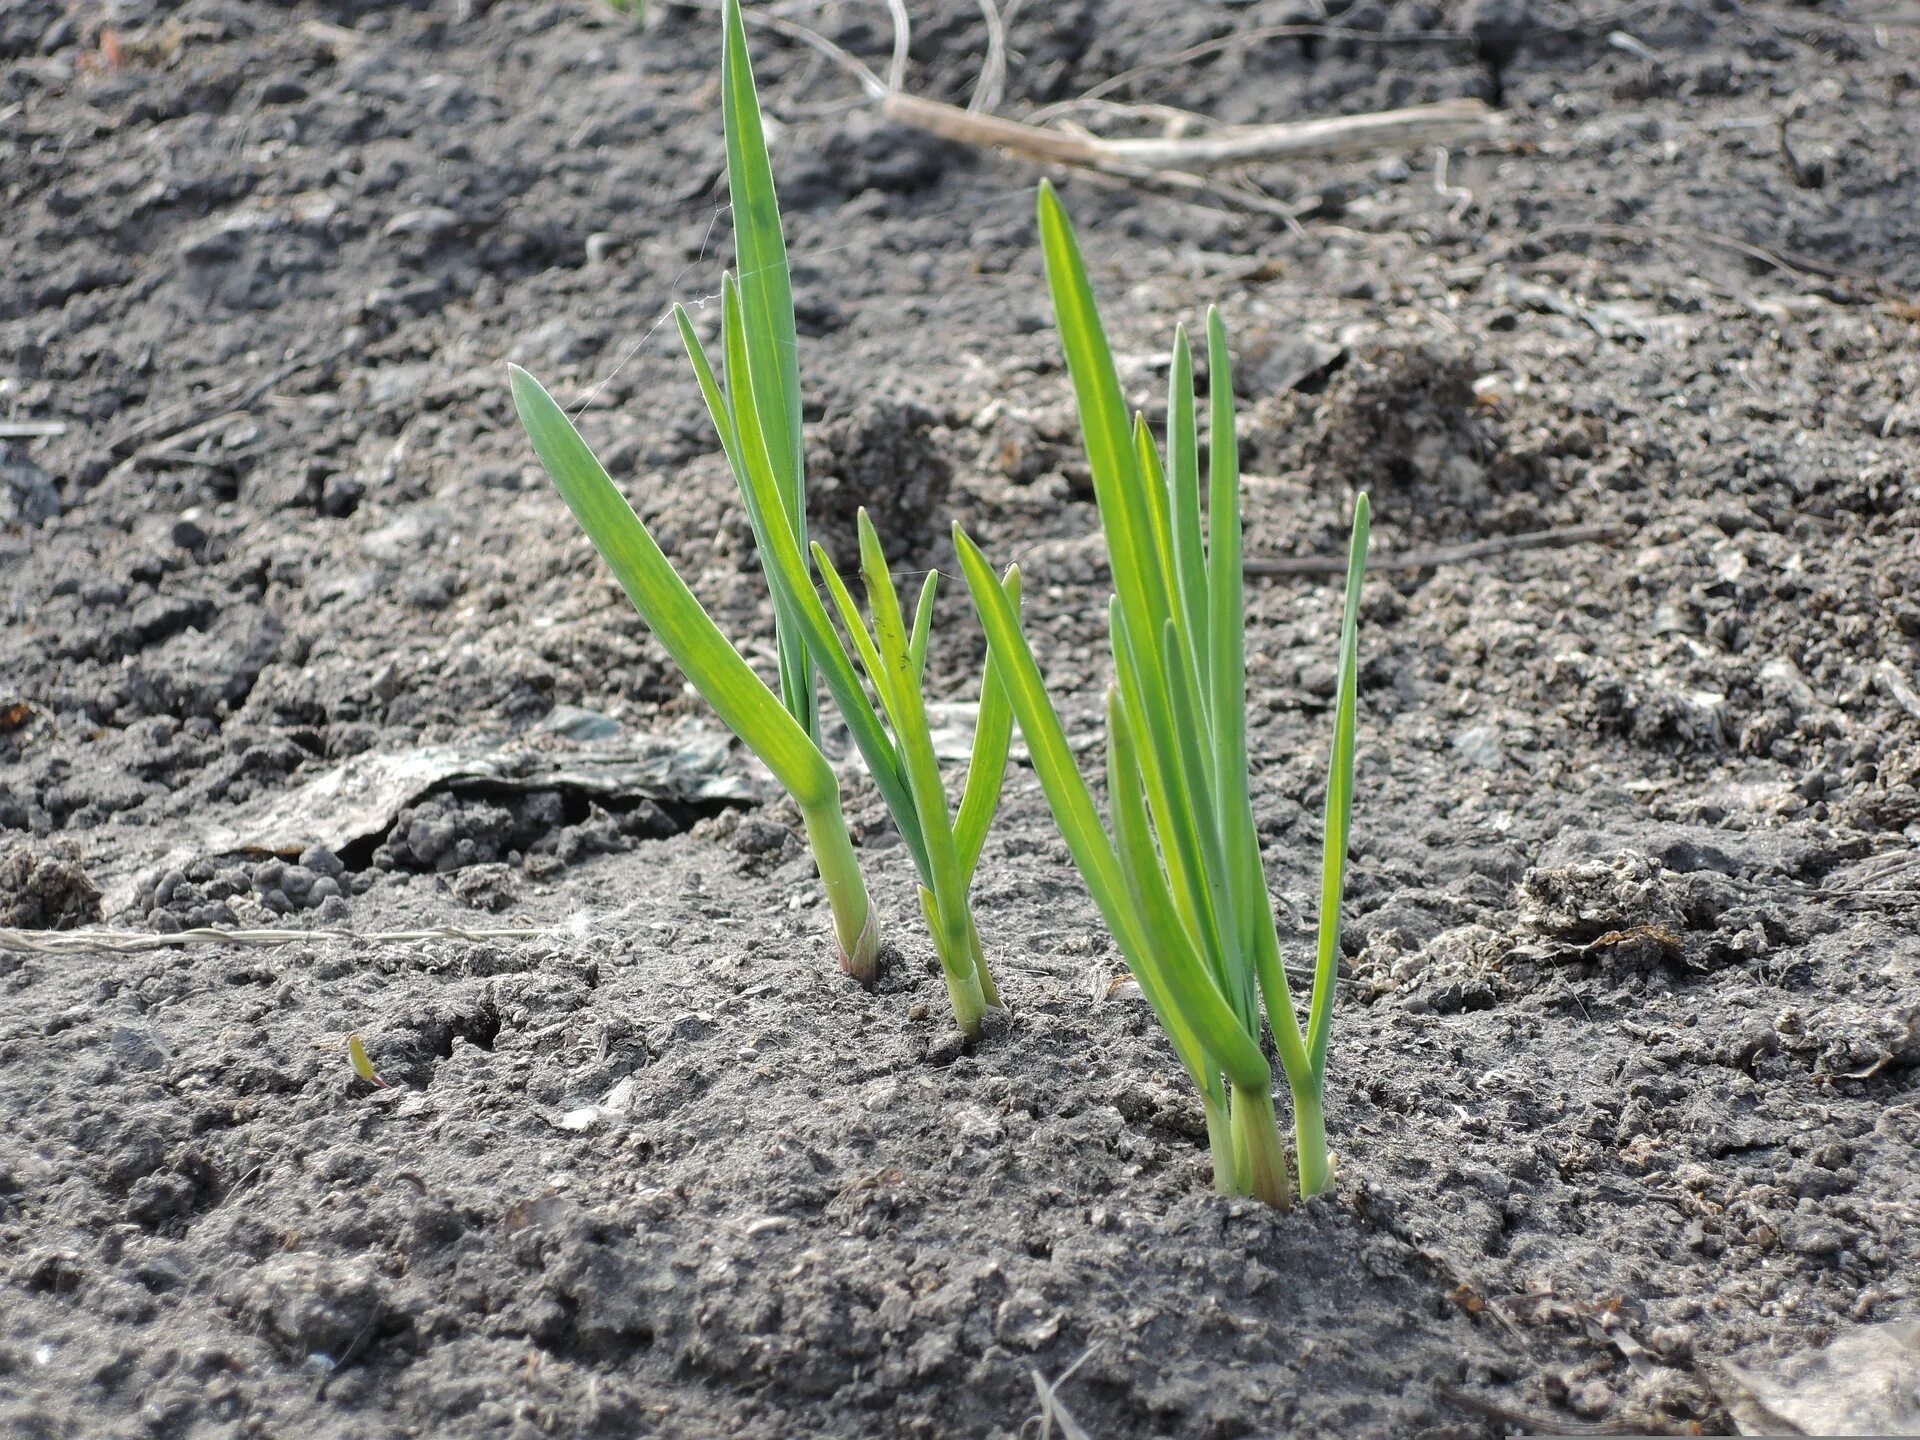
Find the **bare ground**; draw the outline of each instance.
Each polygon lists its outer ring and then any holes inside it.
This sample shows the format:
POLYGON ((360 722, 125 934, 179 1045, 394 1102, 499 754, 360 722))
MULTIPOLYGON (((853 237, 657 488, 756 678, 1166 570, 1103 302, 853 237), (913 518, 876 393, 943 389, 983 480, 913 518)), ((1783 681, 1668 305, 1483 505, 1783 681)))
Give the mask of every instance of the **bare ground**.
MULTIPOLYGON (((1382 553, 1598 523, 1613 540, 1374 574, 1365 611, 1361 783, 1330 1118, 1338 1194, 1282 1216, 1208 1195, 1197 1110, 1067 862, 1030 774, 1016 768, 980 879, 982 923, 1015 1025, 971 1054, 949 1033, 897 840, 869 789, 850 804, 901 962, 874 996, 837 978, 794 817, 713 744, 712 728, 592 557, 512 426, 502 361, 528 363, 564 396, 723 623, 770 646, 760 578, 663 307, 713 293, 728 253, 710 15, 657 1, 643 27, 586 4, 118 4, 108 12, 27 0, 0 11, 0 460, 0 924, 533 930, 531 939, 309 940, 290 948, 0 955, 0 1427, 12 1436, 1013 1435, 1038 1408, 1032 1381, 1085 1359, 1060 1396, 1094 1435, 1486 1435, 1516 1425, 1727 1429, 1731 1362, 1764 1372, 1871 1323, 1911 1318, 1920 1247, 1920 860, 1920 359, 1920 125, 1912 18, 1843 6, 1360 3, 1347 8, 1072 1, 1019 12, 1006 110, 1017 114, 1234 30, 1320 24, 1140 75, 1120 95, 1255 122, 1477 94, 1511 109, 1508 140, 1472 154, 1397 156, 1260 174, 1303 224, 1069 178, 1130 389, 1154 414, 1171 326, 1217 300, 1235 330, 1256 554, 1334 553, 1353 490, 1371 490, 1382 553), (349 762, 390 776, 367 813, 344 817, 303 787, 349 762), (393 1088, 356 1082, 340 1045, 355 1030, 393 1088)), ((874 507, 903 567, 946 564, 951 518, 1027 569, 1036 641, 1081 730, 1096 730, 1105 578, 1031 233, 1031 170, 886 127, 813 55, 767 40, 759 51, 796 264, 819 523, 843 545, 856 503, 874 507)), ((1255 800, 1284 929, 1306 942, 1336 621, 1330 581, 1277 578, 1251 593, 1255 800)), ((917 2, 912 89, 964 101, 985 45, 976 6, 917 2)), ((950 586, 935 686, 964 702, 980 642, 950 586)), ((815 23, 870 59, 885 51, 881 8, 844 5, 815 23)))

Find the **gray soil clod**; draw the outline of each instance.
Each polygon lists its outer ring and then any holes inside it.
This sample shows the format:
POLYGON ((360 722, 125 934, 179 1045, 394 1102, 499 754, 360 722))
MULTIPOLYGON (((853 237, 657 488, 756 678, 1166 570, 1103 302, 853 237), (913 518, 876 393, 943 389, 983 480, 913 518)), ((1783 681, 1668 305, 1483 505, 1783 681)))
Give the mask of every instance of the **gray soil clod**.
MULTIPOLYGON (((708 725, 548 487, 513 421, 504 362, 539 372, 583 428, 728 631, 770 638, 764 583, 665 306, 714 293, 729 257, 711 15, 660 0, 641 25, 600 3, 123 0, 108 65, 94 6, 0 5, 0 424, 0 627, 0 925, 541 930, 540 940, 305 941, 291 948, 0 956, 0 1435, 42 1437, 1016 1436, 1050 1382, 1091 1436, 1493 1436, 1513 1425, 1726 1431, 1738 1375, 1767 1400, 1879 1322, 1913 1322, 1920 1240, 1920 387, 1917 33, 1838 8, 1388 1, 1332 9, 1329 34, 1270 38, 1142 76, 1124 96, 1251 123, 1479 95, 1513 114, 1496 152, 1375 157, 1260 176, 1311 213, 1299 235, 1277 220, 1064 176, 1132 400, 1163 419, 1166 344, 1217 300, 1240 356, 1250 554, 1337 553, 1353 488, 1370 487, 1381 549, 1417 550, 1585 524, 1617 539, 1372 576, 1364 604, 1358 801, 1328 1113, 1337 1193, 1284 1214, 1211 1196, 1200 1109, 1077 881, 1029 771, 1016 767, 976 887, 982 937, 1008 1004, 1004 1031, 970 1046, 949 1025, 899 839, 870 787, 849 781, 849 814, 897 959, 871 995, 841 979, 797 816, 751 783, 701 802, 595 782, 594 747, 708 725), (474 746, 489 769, 394 799, 382 833, 194 853, 348 760, 474 746), (359 1034, 388 1089, 353 1077, 347 1035, 359 1034)), ((849 86, 808 52, 756 37, 795 269, 819 534, 843 553, 864 503, 907 570, 951 564, 950 521, 1025 568, 1031 631, 1076 736, 1098 733, 1106 578, 1032 231, 1033 170, 833 108, 849 86)), ((1277 577, 1250 589, 1250 740, 1258 822, 1292 961, 1309 954, 1337 618, 1334 581, 1277 577)), ((1004 108, 1018 115, 1237 28, 1302 22, 1300 6, 1075 0, 1017 11, 1004 108)), ((911 88, 964 104, 986 47, 974 0, 916 0, 911 88)), ((960 586, 946 585, 929 683, 938 701, 970 700, 982 650, 960 586)), ((823 24, 872 59, 885 21, 847 9, 823 24)))

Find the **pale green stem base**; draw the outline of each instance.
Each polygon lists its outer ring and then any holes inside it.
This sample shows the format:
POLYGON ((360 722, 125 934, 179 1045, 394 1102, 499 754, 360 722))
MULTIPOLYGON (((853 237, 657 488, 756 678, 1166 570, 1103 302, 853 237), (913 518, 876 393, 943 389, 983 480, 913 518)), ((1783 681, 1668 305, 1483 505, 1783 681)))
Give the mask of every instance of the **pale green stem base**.
POLYGON ((942 965, 956 1026, 970 1039, 977 1040, 984 1036, 986 1007, 976 976, 972 974, 961 975, 942 965))
POLYGON ((1293 1097, 1297 1162, 1302 1196, 1312 1196, 1328 1192, 1332 1187, 1333 1159, 1328 1147, 1321 1095, 1296 1092, 1293 1097))
POLYGON ((948 991, 956 1024, 971 1040, 983 1037, 986 1010, 999 1007, 999 997, 986 971, 976 928, 970 914, 960 916, 958 924, 946 924, 933 893, 923 887, 920 892, 924 911, 948 991))
POLYGON ((1280 1138, 1271 1093, 1264 1087, 1258 1090, 1235 1087, 1232 1092, 1232 1123, 1234 1151, 1245 1193, 1280 1209, 1288 1209, 1292 1200, 1292 1188, 1284 1146, 1280 1138))
POLYGON ((864 986, 871 987, 879 977, 880 932, 877 918, 835 794, 831 803, 804 812, 805 827, 827 895, 840 950, 840 962, 844 971, 864 986))
POLYGON ((990 1008, 1001 1008, 1003 1003, 986 962, 976 926, 969 913, 968 926, 974 968, 985 1003, 990 1008))
POLYGON ((1214 1175, 1215 1192, 1227 1196, 1245 1195, 1248 1191, 1241 1182, 1229 1109, 1225 1103, 1217 1103, 1203 1095, 1202 1102, 1205 1115, 1214 1175))

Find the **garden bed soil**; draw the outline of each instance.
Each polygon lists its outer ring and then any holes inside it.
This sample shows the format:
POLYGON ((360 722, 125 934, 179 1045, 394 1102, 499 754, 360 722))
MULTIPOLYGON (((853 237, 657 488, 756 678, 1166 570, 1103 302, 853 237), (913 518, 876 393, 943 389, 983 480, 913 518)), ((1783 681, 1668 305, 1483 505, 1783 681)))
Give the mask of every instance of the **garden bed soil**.
MULTIPOLYGON (((1359 787, 1329 1106, 1336 1191, 1286 1214, 1209 1194, 1199 1109, 1069 864, 1030 772, 1016 765, 977 885, 980 923, 1012 1024, 977 1047, 950 1031, 899 841, 870 787, 850 779, 849 811, 896 954, 876 994, 841 979, 795 815, 715 733, 566 516, 513 423, 503 362, 524 362, 560 394, 722 623, 771 663, 764 586, 664 307, 712 296, 729 253, 710 13, 656 0, 643 22, 585 3, 14 3, 0 28, 0 816, 0 936, 51 937, 51 926, 325 928, 291 947, 0 953, 0 1430, 11 1436, 1031 1436, 1041 1377, 1094 1437, 1726 1430, 1743 1384, 1914 1312, 1920 1257, 1920 543, 1920 114, 1912 23, 1842 6, 1549 3, 1028 3, 1011 25, 1010 114, 1242 28, 1318 24, 1145 73, 1117 94, 1249 123, 1478 95, 1512 111, 1497 146, 1263 171, 1302 221, 1065 176, 1132 396, 1157 416, 1168 337, 1218 301, 1235 335, 1252 554, 1336 555, 1355 489, 1371 491, 1378 554, 1600 524, 1607 539, 1372 574, 1364 608, 1359 787), (315 781, 345 766, 381 777, 351 806, 315 781), (388 1088, 356 1079, 343 1043, 358 1032, 388 1088)), ((811 51, 755 39, 794 256, 818 527, 844 559, 856 505, 871 506, 903 569, 951 565, 951 520, 1024 569, 1035 646, 1096 763, 1106 578, 1033 238, 1032 169, 886 125, 811 51)), ((1338 609, 1332 578, 1250 582, 1250 737, 1257 816, 1288 954, 1308 953, 1338 609)), ((909 87, 964 104, 986 44, 973 3, 918 3, 909 87)), ((959 585, 946 586, 930 683, 942 701, 970 700, 982 648, 959 585)), ((816 23, 878 64, 885 12, 846 4, 816 23)))

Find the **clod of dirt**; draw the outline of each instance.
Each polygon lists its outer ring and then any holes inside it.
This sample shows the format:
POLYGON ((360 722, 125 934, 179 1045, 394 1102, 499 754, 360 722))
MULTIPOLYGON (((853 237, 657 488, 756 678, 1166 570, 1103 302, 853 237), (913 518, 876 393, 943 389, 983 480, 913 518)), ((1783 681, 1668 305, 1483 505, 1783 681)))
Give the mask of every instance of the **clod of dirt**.
POLYGON ((1530 869, 1519 884, 1520 924, 1540 935, 1579 942, 1590 941, 1608 933, 1642 927, 1678 930, 1686 928, 1685 882, 1642 855, 1627 852, 1613 859, 1577 862, 1563 867, 1530 869))
POLYGON ((0 927, 27 929, 70 929, 99 919, 101 892, 84 871, 80 846, 72 840, 60 840, 47 847, 33 842, 13 845, 0 858, 0 927))
POLYGON ((684 828, 667 810, 645 798, 612 813, 589 801, 584 818, 576 819, 560 790, 539 790, 524 794, 478 795, 436 792, 401 811, 385 841, 372 852, 374 868, 445 872, 496 864, 518 855, 553 859, 564 864, 586 855, 618 852, 639 840, 663 838, 684 828))
POLYGON ((1511 937, 1490 926, 1471 924, 1446 930, 1418 948, 1408 948, 1404 935, 1392 930, 1373 936, 1355 969, 1355 979, 1379 993, 1403 992, 1402 1002, 1411 1010, 1453 1013, 1487 1009, 1513 988, 1502 973, 1502 963, 1513 947, 1511 937))
POLYGON ((1254 330, 1239 337, 1239 353, 1234 370, 1235 388, 1243 397, 1254 398, 1295 390, 1310 394, 1322 390, 1334 372, 1345 362, 1348 352, 1345 345, 1289 330, 1254 330))
POLYGON ((1891 1067, 1920 1064, 1920 999, 1914 998, 1912 966, 1905 975, 1896 977, 1907 998, 1892 1003, 1843 1001, 1807 1012, 1791 1007, 1776 1017, 1774 1028, 1779 1046, 1790 1053, 1813 1056, 1815 1073, 1867 1080, 1891 1067))
POLYGON ((1510 953, 1518 959, 1601 960, 1617 968, 1648 968, 1668 961, 1697 967, 1735 962, 1765 954, 1771 947, 1770 932, 1779 931, 1779 920, 1763 900, 1727 876, 1710 871, 1680 874, 1636 850, 1625 850, 1609 857, 1533 868, 1521 880, 1516 897, 1521 944, 1510 953))
POLYGON ((284 635, 280 620, 269 611, 238 606, 223 615, 207 629, 181 628, 166 641, 143 650, 131 671, 131 712, 135 715, 170 715, 178 718, 215 717, 245 701, 261 671, 275 658, 284 635))
MULTIPOLYGON (((1432 517, 1443 511, 1457 512, 1472 524, 1492 496, 1487 469, 1502 444, 1495 420, 1476 404, 1474 385, 1481 367, 1462 350, 1427 341, 1404 349, 1375 345, 1351 353, 1346 364, 1332 373, 1321 398, 1288 393, 1270 407, 1282 416, 1280 433, 1285 436, 1299 428, 1299 412, 1312 408, 1310 453, 1321 472, 1341 476, 1352 488, 1371 491, 1381 509, 1432 517)), ((1256 437, 1273 433, 1268 425, 1259 424, 1256 437)))
POLYGON ((952 467, 938 436, 939 417, 920 404, 870 396, 859 401, 851 412, 812 427, 808 448, 808 500, 813 533, 842 572, 858 567, 856 513, 862 506, 869 512, 892 564, 899 566, 924 559, 936 543, 944 540, 948 516, 946 502, 952 467))
POLYGON ((530 797, 513 809, 481 799, 465 799, 449 795, 431 796, 401 812, 386 843, 375 852, 374 861, 377 868, 415 868, 444 871, 501 860, 519 832, 532 827, 548 828, 561 820, 557 797, 550 794, 530 797))
POLYGON ((363 1261, 339 1261, 308 1254, 296 1254, 272 1258, 238 1281, 226 1297, 232 1308, 259 1324, 294 1357, 320 1356, 336 1362, 377 1323, 387 1304, 386 1287, 372 1267, 363 1261))
POLYGON ((407 1013, 368 1031, 362 1040, 378 1072, 392 1084, 424 1089, 434 1082, 436 1063, 452 1058, 457 1042, 491 1051, 502 1026, 501 1014, 488 988, 471 987, 448 994, 424 998, 407 1013))
POLYGON ((16 458, 10 446, 0 445, 0 525, 16 525, 38 527, 59 516, 62 508, 58 490, 52 478, 44 471, 23 457, 16 458))
POLYGON ((349 874, 340 858, 327 848, 315 846, 303 851, 293 864, 274 856, 258 863, 238 857, 208 858, 163 869, 139 885, 131 903, 153 929, 165 933, 206 926, 256 923, 306 910, 320 910, 323 919, 340 919, 346 895, 364 892, 373 877, 349 874))
POLYGON ((1029 486, 1050 473, 1059 472, 1074 489, 1089 497, 1092 493, 1090 473, 1086 469, 1080 445, 1077 417, 1070 405, 1060 404, 1027 409, 1009 405, 998 410, 990 435, 987 458, 992 468, 1014 486, 1029 486))
POLYGON ((459 872, 451 883, 452 892, 468 907, 497 914, 509 908, 517 898, 512 867, 504 864, 490 863, 477 865, 459 872))

